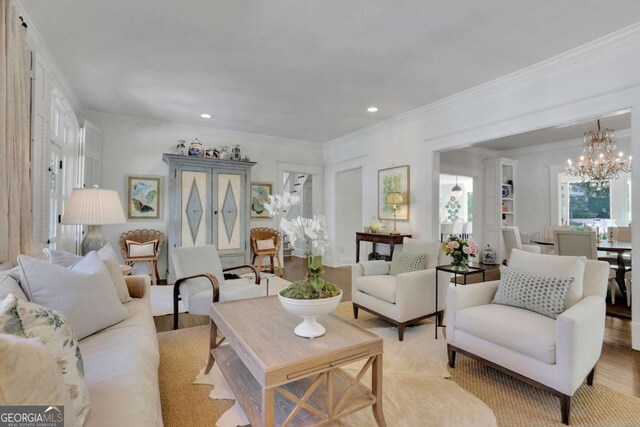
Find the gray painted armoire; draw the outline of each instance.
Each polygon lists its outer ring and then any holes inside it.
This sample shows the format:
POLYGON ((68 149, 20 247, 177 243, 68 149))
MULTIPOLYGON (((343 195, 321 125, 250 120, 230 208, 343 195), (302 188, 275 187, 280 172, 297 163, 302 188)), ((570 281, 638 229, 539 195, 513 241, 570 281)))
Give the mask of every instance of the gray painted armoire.
POLYGON ((174 247, 214 244, 217 248, 224 268, 248 264, 250 253, 249 235, 250 219, 249 203, 250 197, 251 167, 257 163, 165 154, 162 159, 169 167, 168 205, 169 209, 168 228, 169 274, 169 282, 173 282, 175 277, 170 254, 174 247))

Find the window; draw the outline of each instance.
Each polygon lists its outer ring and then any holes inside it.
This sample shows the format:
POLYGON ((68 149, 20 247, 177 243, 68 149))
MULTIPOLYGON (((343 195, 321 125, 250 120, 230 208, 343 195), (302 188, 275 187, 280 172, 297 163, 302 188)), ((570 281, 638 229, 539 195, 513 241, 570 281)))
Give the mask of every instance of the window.
POLYGON ((568 183, 569 201, 569 225, 580 225, 584 223, 589 223, 599 219, 611 219, 610 187, 599 187, 589 182, 568 183))

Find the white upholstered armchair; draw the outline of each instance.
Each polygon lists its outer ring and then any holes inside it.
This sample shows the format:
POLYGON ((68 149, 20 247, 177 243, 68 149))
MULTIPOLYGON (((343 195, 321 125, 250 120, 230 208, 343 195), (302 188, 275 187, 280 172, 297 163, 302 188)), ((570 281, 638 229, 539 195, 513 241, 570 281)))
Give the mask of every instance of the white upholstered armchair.
POLYGON ((209 315, 211 302, 266 296, 266 286, 255 286, 260 284, 260 276, 252 265, 247 265, 223 269, 215 246, 211 245, 189 247, 178 247, 173 249, 171 254, 177 280, 174 285, 174 329, 178 329, 178 303, 181 298, 189 313, 199 315, 209 315), (255 284, 245 283, 226 284, 223 272, 241 269, 242 267, 253 271, 256 277, 255 284))
POLYGON ((510 262, 511 268, 530 273, 555 277, 568 277, 579 276, 578 270, 584 273, 570 286, 576 285, 579 278, 582 285, 571 289, 565 304, 565 310, 555 319, 525 309, 491 303, 498 288, 498 281, 448 288, 446 337, 448 342, 449 366, 455 367, 456 352, 479 360, 495 368, 560 397, 562 420, 567 425, 569 420, 571 397, 586 379, 588 384, 592 385, 596 363, 600 357, 604 337, 605 305, 609 266, 607 262, 587 260, 582 257, 569 257, 535 254, 514 250, 510 262), (579 261, 584 265, 581 271, 579 261))
POLYGON ((439 241, 428 242, 405 238, 403 242, 402 251, 416 254, 427 253, 427 269, 394 275, 388 274, 388 266, 386 271, 371 272, 375 274, 365 275, 365 267, 369 267, 366 262, 352 265, 352 296, 354 316, 357 320, 359 309, 363 309, 397 325, 399 341, 403 340, 405 326, 426 318, 437 315, 441 316, 445 308, 447 288, 451 278, 450 274, 438 273, 438 311, 435 306, 436 275, 435 266, 449 263, 449 257, 443 253, 439 241))

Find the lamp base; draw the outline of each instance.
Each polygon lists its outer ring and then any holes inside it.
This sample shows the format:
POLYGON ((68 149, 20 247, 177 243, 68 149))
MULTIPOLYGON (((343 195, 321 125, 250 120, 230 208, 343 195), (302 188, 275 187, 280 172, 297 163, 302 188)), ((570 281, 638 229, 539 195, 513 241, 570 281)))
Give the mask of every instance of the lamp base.
POLYGON ((92 251, 97 251, 101 249, 105 246, 106 242, 101 233, 101 225, 89 225, 85 236, 82 241, 81 246, 81 253, 83 256, 92 251))
POLYGON ((395 229, 388 234, 392 235, 398 235, 402 234, 397 230, 395 229))

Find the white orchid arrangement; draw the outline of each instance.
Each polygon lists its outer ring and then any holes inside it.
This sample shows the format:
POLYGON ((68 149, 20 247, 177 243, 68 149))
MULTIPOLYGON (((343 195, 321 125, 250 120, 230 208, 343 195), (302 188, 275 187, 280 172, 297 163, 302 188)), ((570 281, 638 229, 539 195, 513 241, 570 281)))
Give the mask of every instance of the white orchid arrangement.
POLYGON ((296 248, 304 251, 306 256, 322 256, 328 245, 328 236, 326 231, 325 220, 323 216, 314 215, 312 218, 304 218, 300 215, 292 219, 288 219, 285 214, 294 207, 300 205, 301 200, 299 196, 286 192, 281 195, 268 195, 268 202, 263 205, 271 215, 280 215, 280 229, 289 236, 291 245, 296 248), (306 246, 302 247, 296 246, 297 241, 301 242, 306 246))
MULTIPOLYGON (((328 296, 335 296, 339 291, 335 286, 330 285, 331 289, 326 291, 325 286, 326 282, 322 277, 322 257, 328 245, 328 236, 326 230, 324 217, 315 215, 311 218, 305 218, 300 215, 292 219, 286 218, 286 213, 296 206, 300 206, 301 198, 286 192, 281 195, 269 195, 268 201, 264 206, 270 214, 280 216, 280 229, 289 236, 290 244, 295 248, 302 249, 307 257, 307 280, 317 293, 326 292, 333 292, 328 296), (296 242, 302 242, 304 246, 300 247, 296 246, 296 242)), ((304 292, 294 298, 307 299, 304 292)), ((297 293, 297 289, 291 289, 293 294, 297 293)), ((296 284, 290 285, 295 288, 296 284)))

